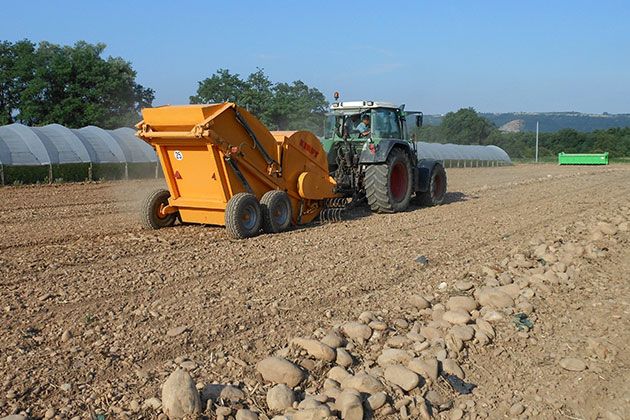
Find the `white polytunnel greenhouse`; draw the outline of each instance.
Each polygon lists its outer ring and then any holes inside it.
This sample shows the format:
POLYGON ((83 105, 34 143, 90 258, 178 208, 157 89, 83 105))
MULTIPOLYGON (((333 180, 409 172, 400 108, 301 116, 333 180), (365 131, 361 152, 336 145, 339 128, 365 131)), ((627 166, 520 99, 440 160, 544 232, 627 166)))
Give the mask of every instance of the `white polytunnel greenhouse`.
POLYGON ((431 158, 443 162, 445 167, 474 167, 497 166, 503 166, 512 164, 510 157, 504 150, 497 146, 491 145, 484 146, 480 145, 468 145, 416 142, 418 158, 431 158))
MULTIPOLYGON (((90 180, 144 178, 161 176, 161 169, 154 150, 151 146, 137 138, 133 128, 120 128, 113 130, 106 130, 94 126, 72 129, 56 124, 39 127, 30 127, 18 123, 0 126, 0 185, 90 180)), ((497 146, 462 145, 416 142, 419 157, 439 160, 447 167, 503 166, 512 164, 508 154, 497 146)))
POLYGON ((40 127, 28 127, 21 124, 0 125, 0 181, 1 185, 24 183, 96 180, 103 179, 119 179, 157 177, 161 171, 153 148, 136 137, 133 128, 120 128, 113 130, 106 130, 92 126, 76 129, 70 129, 57 124, 53 124, 40 127))

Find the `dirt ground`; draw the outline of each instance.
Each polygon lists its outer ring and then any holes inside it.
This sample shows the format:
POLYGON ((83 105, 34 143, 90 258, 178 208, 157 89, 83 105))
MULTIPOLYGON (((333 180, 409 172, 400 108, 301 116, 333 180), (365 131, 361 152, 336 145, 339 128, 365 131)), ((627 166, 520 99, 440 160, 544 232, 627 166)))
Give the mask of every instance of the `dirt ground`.
POLYGON ((493 418, 630 419, 630 234, 622 228, 630 217, 630 166, 584 167, 519 165, 501 168, 448 169, 449 191, 445 205, 385 216, 357 210, 350 221, 302 227, 286 233, 236 241, 228 238, 223 228, 187 225, 156 231, 141 230, 137 216, 138 200, 161 181, 139 181, 0 188, 0 416, 24 412, 35 418, 89 418, 90 414, 107 413, 112 418, 152 418, 160 414, 145 401, 160 396, 160 384, 185 359, 196 383, 236 383, 256 400, 259 379, 253 370, 256 362, 283 347, 295 336, 309 336, 319 328, 328 329, 370 310, 389 320, 410 315, 405 302, 414 292, 443 303, 454 292, 454 284, 463 279, 484 283, 484 266, 498 270, 516 255, 542 242, 553 246, 571 241, 597 247, 596 257, 575 261, 575 279, 531 298, 534 326, 529 332, 518 332, 509 319, 495 325, 497 337, 487 345, 471 345, 458 357, 468 381, 477 385, 471 395, 453 396, 453 405, 435 416, 449 418, 493 418), (568 356, 583 359, 588 368, 578 371, 563 369, 558 361, 568 356), (592 235, 599 221, 616 227, 614 234, 592 235), (172 337, 167 331, 180 326, 185 331, 172 337), (430 262, 425 266, 415 261, 421 254, 430 262))

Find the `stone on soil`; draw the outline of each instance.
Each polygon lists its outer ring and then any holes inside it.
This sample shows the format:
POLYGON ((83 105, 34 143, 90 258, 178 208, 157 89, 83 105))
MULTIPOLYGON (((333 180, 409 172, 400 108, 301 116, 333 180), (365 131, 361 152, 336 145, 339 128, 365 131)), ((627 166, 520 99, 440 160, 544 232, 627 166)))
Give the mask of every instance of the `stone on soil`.
POLYGON ((166 334, 166 335, 170 337, 174 337, 179 335, 188 330, 188 327, 186 326, 178 326, 180 327, 175 327, 168 330, 166 334))
POLYGON ((360 397, 356 393, 349 391, 343 391, 340 395, 336 402, 337 407, 341 413, 341 418, 345 420, 363 420, 364 412, 362 403, 360 397))
POLYGON ((162 403, 159 398, 154 397, 153 397, 146 399, 143 403, 143 408, 150 408, 154 410, 158 410, 162 405, 162 403))
POLYGON ((562 368, 566 370, 573 371, 584 371, 587 367, 586 363, 582 360, 578 358, 572 357, 567 357, 562 359, 561 359, 559 363, 562 368))
MULTIPOLYGON (((510 296, 512 299, 516 299, 520 294, 520 288, 518 284, 514 283, 505 285, 501 286, 498 286, 497 289, 498 290, 503 292, 510 296)), ((555 275, 555 273, 551 272, 551 273, 555 275)))
POLYGON ((336 363, 341 366, 344 367, 349 367, 353 362, 352 356, 350 354, 345 348, 337 348, 336 353, 336 363))
POLYGON ((321 339, 321 342, 326 345, 327 345, 332 348, 336 348, 341 347, 345 345, 345 341, 343 337, 335 331, 331 331, 325 336, 321 339))
POLYGON ((426 360, 419 358, 414 358, 406 365, 409 369, 426 378, 433 379, 431 380, 436 381, 438 376, 438 360, 434 358, 426 360))
POLYGON ((293 406, 293 404, 296 400, 293 390, 288 387, 284 384, 278 384, 268 390, 266 398, 267 405, 271 411, 282 411, 293 406))
POLYGON ((258 414, 250 410, 246 409, 239 409, 236 414, 235 420, 258 420, 258 414))
POLYGON ((371 410, 375 411, 382 407, 386 403, 387 399, 387 394, 384 392, 378 392, 376 393, 371 395, 367 400, 369 406, 371 410))
POLYGON ((464 380, 465 376, 463 371, 455 359, 445 359, 442 363, 442 370, 447 373, 450 374, 454 375, 464 380))
POLYGON ((474 330, 471 326, 463 325, 456 325, 449 330, 452 335, 464 341, 471 341, 474 337, 474 330))
POLYGON ((326 419, 331 416, 331 411, 327 405, 320 405, 319 407, 315 408, 306 409, 291 413, 289 417, 284 417, 290 420, 317 420, 326 419))
POLYGON ((359 373, 354 376, 350 375, 344 380, 341 383, 342 388, 345 389, 351 388, 357 391, 364 393, 372 394, 383 390, 384 386, 377 378, 369 374, 365 373, 359 373))
POLYGON ((383 366, 393 363, 405 363, 409 361, 412 357, 406 350, 399 349, 395 349, 385 348, 377 360, 378 365, 383 366))
POLYGON ((280 384, 284 384, 292 388, 298 385, 304 378, 304 373, 300 368, 291 362, 283 358, 275 356, 273 356, 262 360, 256 364, 256 369, 266 381, 268 381, 280 384))
POLYGON ((449 419, 452 420, 459 420, 463 418, 464 414, 463 410, 458 408, 457 408, 453 410, 452 409, 449 419))
POLYGON ((387 381, 396 385, 408 392, 418 386, 420 379, 418 375, 414 372, 407 368, 401 365, 397 364, 389 365, 385 370, 384 376, 387 381))
POLYGON ((336 367, 331 368, 328 373, 328 378, 333 380, 339 383, 341 383, 345 380, 350 376, 351 376, 345 369, 339 366, 334 366, 336 367))
POLYGON ((437 328, 425 326, 426 327, 421 327, 420 332, 421 335, 425 337, 429 341, 441 338, 443 338, 443 336, 441 332, 437 328))
POLYGON ((372 336, 372 331, 370 327, 362 323, 358 322, 350 321, 343 324, 342 329, 345 335, 352 339, 360 341, 368 340, 372 336))
POLYGON ((376 321, 377 319, 375 315, 371 312, 369 311, 365 311, 360 314, 358 318, 362 323, 367 324, 372 321, 376 321))
POLYGON ((510 409, 509 410, 510 415, 513 416, 518 416, 524 412, 525 411, 525 407, 521 403, 517 403, 513 405, 512 405, 510 409))
POLYGON ((335 350, 331 347, 317 340, 312 339, 298 338, 292 339, 292 343, 304 349, 308 354, 316 359, 331 362, 336 359, 336 354, 335 350))
POLYGON ((478 292, 477 299, 482 306, 486 306, 496 308, 501 308, 510 307, 514 306, 514 302, 512 297, 506 293, 494 287, 482 287, 478 292))
POLYGON ((410 343, 410 339, 404 336, 400 336, 396 335, 398 336, 391 336, 386 342, 389 347, 396 348, 401 348, 409 344, 410 343))
POLYGON ((480 318, 476 320, 476 324, 479 330, 480 331, 490 338, 494 338, 495 337, 495 333, 494 329, 491 324, 487 321, 483 319, 480 318))
POLYGON ((472 282, 468 281, 457 281, 454 286, 457 290, 462 291, 467 291, 473 288, 474 286, 474 284, 472 282))
POLYGON ((241 400, 245 399, 245 393, 238 388, 231 385, 228 385, 223 388, 220 393, 220 398, 226 400, 233 402, 241 401, 241 400))
POLYGON ((409 301, 410 305, 418 309, 426 309, 430 307, 431 305, 429 301, 423 297, 419 295, 412 295, 409 297, 409 301))
POLYGON ((496 311, 492 310, 487 312, 483 315, 483 319, 489 322, 495 322, 503 320, 503 315, 496 311))
POLYGON ((460 325, 464 325, 471 321, 471 317, 467 311, 462 309, 453 309, 455 310, 450 310, 444 313, 442 319, 452 324, 460 325))
POLYGON ((199 394, 191 377, 184 369, 176 369, 166 380, 162 388, 162 404, 164 413, 171 419, 177 418, 181 418, 188 415, 198 415, 201 411, 201 402, 199 394))
POLYGON ((474 298, 467 296, 453 296, 447 301, 446 306, 449 310, 461 309, 467 312, 470 312, 477 309, 478 305, 474 298))

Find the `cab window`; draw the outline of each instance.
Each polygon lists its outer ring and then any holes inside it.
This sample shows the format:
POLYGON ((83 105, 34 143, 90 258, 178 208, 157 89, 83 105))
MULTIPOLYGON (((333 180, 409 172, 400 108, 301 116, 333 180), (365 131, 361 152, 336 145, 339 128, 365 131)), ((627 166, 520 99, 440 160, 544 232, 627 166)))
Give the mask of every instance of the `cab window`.
POLYGON ((402 139, 401 129, 396 111, 387 109, 377 109, 372 111, 373 120, 372 123, 372 137, 384 139, 389 138, 398 139, 402 139))

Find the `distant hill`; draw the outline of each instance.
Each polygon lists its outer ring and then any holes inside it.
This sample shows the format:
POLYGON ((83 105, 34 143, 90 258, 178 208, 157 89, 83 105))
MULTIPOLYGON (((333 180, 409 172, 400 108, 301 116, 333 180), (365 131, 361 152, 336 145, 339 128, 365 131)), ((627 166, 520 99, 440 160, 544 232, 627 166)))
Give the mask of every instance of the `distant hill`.
MULTIPOLYGON (((540 132, 555 132, 567 128, 571 128, 581 132, 589 132, 616 127, 630 127, 630 114, 588 114, 576 112, 514 112, 512 113, 478 113, 499 127, 503 126, 516 120, 520 120, 519 122, 508 125, 508 127, 518 125, 521 131, 535 131, 537 121, 540 123, 540 132)), ((442 115, 425 115, 424 121, 426 125, 439 125, 442 119, 442 115)))
POLYGON ((518 120, 512 120, 504 124, 499 127, 499 131, 511 133, 515 133, 524 131, 525 123, 525 121, 521 119, 516 119, 518 120))

